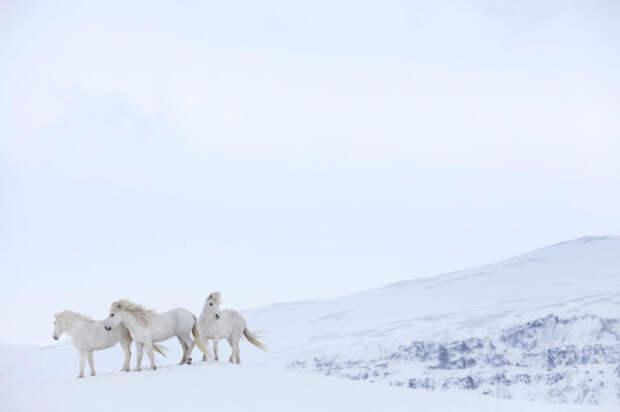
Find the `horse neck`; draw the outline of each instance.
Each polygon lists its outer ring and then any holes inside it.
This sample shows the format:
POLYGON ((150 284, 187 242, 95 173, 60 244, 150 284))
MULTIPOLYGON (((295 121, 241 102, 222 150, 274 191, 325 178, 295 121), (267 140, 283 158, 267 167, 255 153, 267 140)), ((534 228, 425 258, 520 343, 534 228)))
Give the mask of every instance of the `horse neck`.
POLYGON ((219 304, 215 304, 212 306, 211 306, 207 303, 205 303, 203 307, 203 312, 208 313, 217 313, 220 311, 219 304))
POLYGON ((87 322, 87 321, 79 319, 64 319, 63 332, 70 336, 72 335, 78 325, 78 324, 82 324, 87 322))
POLYGON ((128 329, 134 329, 134 330, 138 328, 145 327, 134 315, 130 313, 125 311, 121 311, 120 313, 122 322, 125 324, 128 329))

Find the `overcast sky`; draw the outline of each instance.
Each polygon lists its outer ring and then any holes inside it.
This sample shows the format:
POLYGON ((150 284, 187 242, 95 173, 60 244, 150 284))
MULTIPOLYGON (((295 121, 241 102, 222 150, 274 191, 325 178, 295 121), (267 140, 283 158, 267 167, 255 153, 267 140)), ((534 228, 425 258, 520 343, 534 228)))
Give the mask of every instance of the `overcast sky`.
POLYGON ((282 301, 333 297, 407 279, 475 266, 551 243, 586 235, 620 234, 620 1, 494 1, 490 2, 380 1, 253 1, 37 2, 0 0, 0 323, 0 342, 50 344, 52 313, 69 308, 103 319, 112 300, 126 297, 161 310, 181 305, 198 313, 208 292, 221 290, 225 306, 247 308, 282 301))

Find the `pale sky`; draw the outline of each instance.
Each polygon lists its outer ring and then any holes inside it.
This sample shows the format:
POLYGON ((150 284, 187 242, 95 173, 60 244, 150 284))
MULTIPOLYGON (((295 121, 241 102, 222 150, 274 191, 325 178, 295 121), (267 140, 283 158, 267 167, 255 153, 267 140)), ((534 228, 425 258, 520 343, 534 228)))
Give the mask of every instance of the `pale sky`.
POLYGON ((198 313, 208 292, 221 290, 225 306, 243 309, 277 302, 335 297, 394 282, 483 264, 555 242, 586 235, 620 234, 620 1, 372 1, 251 1, 37 2, 0 0, 0 322, 0 343, 51 343, 52 313, 69 308, 103 319, 113 299, 129 298, 160 310, 183 306, 198 313))

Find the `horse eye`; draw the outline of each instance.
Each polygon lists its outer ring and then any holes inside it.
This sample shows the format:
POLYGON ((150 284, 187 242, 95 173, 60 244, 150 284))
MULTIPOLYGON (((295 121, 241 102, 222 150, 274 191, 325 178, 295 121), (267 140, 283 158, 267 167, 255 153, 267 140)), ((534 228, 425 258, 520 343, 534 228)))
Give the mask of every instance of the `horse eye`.
POLYGON ((213 306, 213 303, 211 301, 210 306, 213 306))
POLYGON ((112 314, 110 314, 111 317, 115 317, 114 316, 113 312, 112 314))

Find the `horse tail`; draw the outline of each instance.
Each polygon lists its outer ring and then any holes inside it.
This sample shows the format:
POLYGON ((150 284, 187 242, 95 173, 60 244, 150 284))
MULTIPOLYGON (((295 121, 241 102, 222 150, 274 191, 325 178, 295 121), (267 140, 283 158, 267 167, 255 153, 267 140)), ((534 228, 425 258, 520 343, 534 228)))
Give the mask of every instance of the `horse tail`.
POLYGON ((194 324, 192 330, 193 337, 196 344, 203 353, 207 358, 213 358, 213 356, 210 351, 208 347, 203 342, 198 332, 197 325, 197 321, 195 317, 194 318, 194 324))
POLYGON ((267 346, 258 340, 258 336, 249 331, 249 330, 246 326, 243 331, 243 333, 247 340, 251 343, 256 346, 260 349, 265 352, 269 351, 268 350, 267 346))
POLYGON ((154 350, 162 355, 162 356, 166 357, 167 356, 165 352, 164 353, 164 348, 156 344, 152 344, 154 350))

